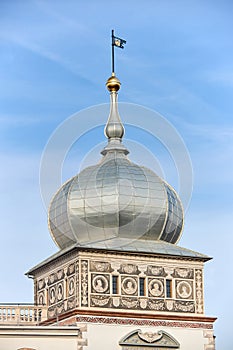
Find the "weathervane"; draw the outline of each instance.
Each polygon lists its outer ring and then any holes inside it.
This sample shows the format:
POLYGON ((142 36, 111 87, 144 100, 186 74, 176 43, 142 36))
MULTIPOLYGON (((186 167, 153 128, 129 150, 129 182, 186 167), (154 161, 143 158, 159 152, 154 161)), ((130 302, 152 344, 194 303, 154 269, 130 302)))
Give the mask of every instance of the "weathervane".
POLYGON ((115 69, 114 54, 114 48, 115 46, 119 48, 123 49, 125 44, 126 44, 126 41, 125 40, 118 37, 115 37, 114 34, 114 30, 112 30, 112 72, 113 76, 115 73, 115 69))

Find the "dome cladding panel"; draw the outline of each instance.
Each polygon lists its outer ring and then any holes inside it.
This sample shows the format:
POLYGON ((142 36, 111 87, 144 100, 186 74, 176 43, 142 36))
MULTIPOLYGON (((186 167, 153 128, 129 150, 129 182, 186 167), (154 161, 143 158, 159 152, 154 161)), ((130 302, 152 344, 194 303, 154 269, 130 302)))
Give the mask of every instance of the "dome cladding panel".
POLYGON ((174 243, 178 240, 182 230, 183 221, 183 214, 181 204, 174 190, 149 169, 134 164, 121 152, 108 152, 97 165, 86 168, 64 185, 57 193, 52 201, 49 211, 51 233, 58 246, 63 248, 75 242, 82 244, 119 237, 123 237, 135 239, 147 239, 154 240, 161 239, 174 243))

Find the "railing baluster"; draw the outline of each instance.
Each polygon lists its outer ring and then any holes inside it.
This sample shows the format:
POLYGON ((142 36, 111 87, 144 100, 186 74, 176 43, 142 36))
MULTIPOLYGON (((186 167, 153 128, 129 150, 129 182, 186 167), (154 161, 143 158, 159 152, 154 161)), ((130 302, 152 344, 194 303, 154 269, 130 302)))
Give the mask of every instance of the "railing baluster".
POLYGON ((16 324, 14 325, 21 324, 36 324, 46 319, 47 312, 47 308, 42 306, 26 305, 18 305, 18 303, 16 307, 16 305, 1 305, 0 308, 0 325, 3 324, 16 324))

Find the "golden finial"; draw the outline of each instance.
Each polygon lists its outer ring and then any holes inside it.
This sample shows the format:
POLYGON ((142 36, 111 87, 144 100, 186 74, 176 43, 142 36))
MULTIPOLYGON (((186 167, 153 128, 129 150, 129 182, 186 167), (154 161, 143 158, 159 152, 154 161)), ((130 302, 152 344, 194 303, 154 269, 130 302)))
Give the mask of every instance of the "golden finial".
POLYGON ((111 92, 115 92, 119 91, 121 84, 119 80, 115 75, 113 72, 112 75, 107 81, 106 84, 107 89, 111 92))

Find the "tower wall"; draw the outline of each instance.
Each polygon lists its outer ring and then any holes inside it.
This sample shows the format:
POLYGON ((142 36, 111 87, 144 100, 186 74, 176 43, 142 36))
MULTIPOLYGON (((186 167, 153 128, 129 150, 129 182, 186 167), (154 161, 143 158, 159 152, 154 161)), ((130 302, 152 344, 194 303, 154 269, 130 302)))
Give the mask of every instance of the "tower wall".
POLYGON ((48 318, 53 318, 73 309, 98 311, 109 310, 113 313, 128 312, 151 314, 188 315, 204 315, 203 280, 203 262, 185 258, 147 256, 132 254, 126 254, 106 252, 78 251, 72 255, 66 256, 58 261, 54 260, 37 271, 34 278, 35 288, 35 304, 45 304, 48 308, 48 318))

